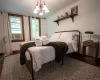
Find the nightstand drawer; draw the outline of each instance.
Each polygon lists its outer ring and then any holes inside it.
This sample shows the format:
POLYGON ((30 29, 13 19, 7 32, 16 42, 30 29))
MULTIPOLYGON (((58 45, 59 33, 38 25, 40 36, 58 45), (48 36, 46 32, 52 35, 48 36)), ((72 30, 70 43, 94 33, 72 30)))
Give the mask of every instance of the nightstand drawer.
POLYGON ((87 46, 96 47, 96 42, 91 42, 93 43, 89 42, 83 42, 83 46, 87 46))

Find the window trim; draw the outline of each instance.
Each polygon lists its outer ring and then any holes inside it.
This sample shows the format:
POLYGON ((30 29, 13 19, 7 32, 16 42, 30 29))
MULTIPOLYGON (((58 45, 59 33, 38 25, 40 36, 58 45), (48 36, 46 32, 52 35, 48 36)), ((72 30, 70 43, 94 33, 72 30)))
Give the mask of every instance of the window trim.
MULTIPOLYGON (((13 14, 8 13, 10 14, 8 14, 10 19, 10 16, 20 17, 21 18, 22 26, 22 33, 23 39, 17 40, 19 39, 15 40, 17 39, 14 40, 11 40, 11 42, 21 42, 25 41, 25 37, 24 30, 24 22, 23 15, 13 14)), ((10 21, 9 22, 10 24, 10 21)))
MULTIPOLYGON (((28 17, 29 23, 29 35, 31 41, 31 25, 30 16, 28 17)), ((39 20, 39 36, 41 36, 41 21, 39 17, 37 17, 35 18, 39 20)), ((32 18, 34 18, 33 16, 32 18)))

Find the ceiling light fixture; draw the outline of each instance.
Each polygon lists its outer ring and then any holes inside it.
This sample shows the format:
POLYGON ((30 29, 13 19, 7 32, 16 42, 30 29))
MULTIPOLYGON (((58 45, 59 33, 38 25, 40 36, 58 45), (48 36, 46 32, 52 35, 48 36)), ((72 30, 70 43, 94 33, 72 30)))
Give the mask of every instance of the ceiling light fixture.
POLYGON ((36 6, 33 12, 33 13, 41 15, 41 16, 45 14, 43 13, 49 13, 49 11, 44 1, 43 5, 41 1, 41 0, 39 1, 41 2, 37 2, 36 6))

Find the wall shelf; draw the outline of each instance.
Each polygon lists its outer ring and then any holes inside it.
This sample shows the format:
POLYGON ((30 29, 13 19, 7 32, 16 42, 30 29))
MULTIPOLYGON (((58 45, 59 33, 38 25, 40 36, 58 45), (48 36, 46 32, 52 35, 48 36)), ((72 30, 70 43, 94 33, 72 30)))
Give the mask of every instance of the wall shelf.
POLYGON ((70 15, 59 19, 52 21, 55 22, 59 25, 59 22, 66 19, 71 18, 73 23, 74 21, 74 17, 78 15, 76 14, 72 14, 74 15, 70 15))

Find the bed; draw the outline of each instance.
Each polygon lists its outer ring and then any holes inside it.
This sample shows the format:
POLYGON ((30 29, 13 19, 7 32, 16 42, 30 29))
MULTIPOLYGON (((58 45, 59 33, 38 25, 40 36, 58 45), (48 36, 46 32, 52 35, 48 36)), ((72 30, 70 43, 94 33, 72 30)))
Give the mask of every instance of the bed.
MULTIPOLYGON (((34 73, 38 71, 40 68, 41 70, 42 65, 49 62, 54 60, 55 58, 55 51, 53 47, 51 46, 34 46, 36 47, 32 47, 28 48, 26 52, 25 53, 25 58, 26 56, 25 61, 26 65, 32 75, 32 80, 36 80, 34 78, 34 73), (35 54, 37 57, 34 57, 35 54), (39 64, 37 64, 38 61, 39 64)), ((49 40, 52 42, 58 41, 62 41, 66 43, 67 44, 69 49, 68 50, 66 54, 72 53, 75 52, 79 53, 80 47, 80 31, 76 30, 72 30, 68 31, 62 31, 56 32, 53 34, 51 39, 49 40), (73 37, 75 40, 75 36, 77 36, 77 38, 76 42, 72 43, 73 41, 73 37), (69 37, 71 38, 66 39, 66 37, 70 36, 69 37), (72 45, 75 43, 76 43, 76 45, 72 45)), ((62 66, 63 64, 63 57, 62 59, 62 66)))

